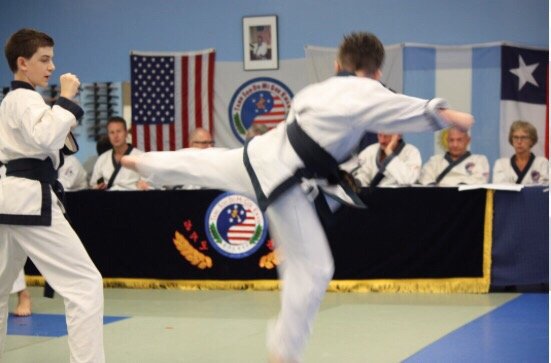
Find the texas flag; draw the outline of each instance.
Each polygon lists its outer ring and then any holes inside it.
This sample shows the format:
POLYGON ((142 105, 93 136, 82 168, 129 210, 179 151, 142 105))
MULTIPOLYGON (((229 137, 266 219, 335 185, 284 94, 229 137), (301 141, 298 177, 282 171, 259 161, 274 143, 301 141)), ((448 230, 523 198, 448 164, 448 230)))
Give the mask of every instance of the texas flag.
POLYGON ((511 123, 517 120, 529 121, 537 128, 539 140, 532 150, 537 155, 549 157, 548 116, 548 51, 510 46, 503 46, 501 57, 502 62, 501 75, 500 134, 500 150, 502 156, 511 156, 515 151, 508 142, 509 131, 511 123))
MULTIPOLYGON (((508 142, 508 134, 511 123, 516 120, 523 120, 531 123, 537 128, 539 140, 532 150, 536 156, 547 156, 546 138, 546 101, 548 58, 548 50, 516 46, 500 42, 482 44, 447 46, 440 46, 421 44, 405 44, 404 49, 404 94, 425 98, 441 97, 449 101, 451 107, 474 115, 476 121, 471 131, 471 141, 470 148, 473 153, 486 155, 491 165, 500 157, 510 157, 515 152, 508 142)), ((444 152, 441 133, 435 137, 426 133, 405 135, 406 140, 419 148, 425 162, 432 154, 444 152)))

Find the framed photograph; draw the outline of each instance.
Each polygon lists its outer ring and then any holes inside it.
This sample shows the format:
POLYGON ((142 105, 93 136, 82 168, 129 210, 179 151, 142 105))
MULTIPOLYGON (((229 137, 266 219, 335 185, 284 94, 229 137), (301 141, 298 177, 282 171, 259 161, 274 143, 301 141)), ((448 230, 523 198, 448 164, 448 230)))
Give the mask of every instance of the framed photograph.
POLYGON ((278 43, 277 20, 277 16, 274 15, 270 16, 265 16, 243 17, 243 39, 244 61, 244 70, 263 70, 278 69, 278 43))

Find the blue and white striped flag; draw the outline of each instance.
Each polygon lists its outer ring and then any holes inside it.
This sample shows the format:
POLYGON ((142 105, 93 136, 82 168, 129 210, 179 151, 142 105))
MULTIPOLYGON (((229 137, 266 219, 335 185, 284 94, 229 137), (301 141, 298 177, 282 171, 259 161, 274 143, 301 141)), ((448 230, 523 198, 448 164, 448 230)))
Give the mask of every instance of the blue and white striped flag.
MULTIPOLYGON (((426 98, 441 97, 447 99, 453 108, 472 113, 477 121, 471 131, 471 149, 473 153, 483 154, 487 156, 491 164, 500 157, 512 156, 513 150, 507 142, 510 123, 518 118, 531 122, 537 129, 541 141, 532 150, 537 155, 545 155, 546 115, 545 94, 546 90, 547 50, 538 50, 509 46, 501 43, 455 46, 443 46, 408 44, 404 47, 404 94, 426 98), (530 54, 525 63, 520 65, 519 54, 530 54), (536 98, 524 94, 540 94, 536 98), (517 87, 516 91, 509 89, 513 85, 517 87), (519 91, 520 83, 525 83, 519 91), (531 82, 530 73, 535 81, 531 82), (526 101, 527 96, 531 101, 526 101)), ((433 154, 441 151, 439 139, 427 134, 413 134, 405 136, 407 140, 419 148, 425 161, 433 154)))

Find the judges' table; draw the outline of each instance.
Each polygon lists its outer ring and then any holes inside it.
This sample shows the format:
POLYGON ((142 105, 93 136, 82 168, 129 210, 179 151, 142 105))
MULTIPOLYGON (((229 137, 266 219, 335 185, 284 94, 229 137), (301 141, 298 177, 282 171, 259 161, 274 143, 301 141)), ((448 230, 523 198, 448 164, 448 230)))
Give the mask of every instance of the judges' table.
POLYGON ((494 206, 495 211, 493 233, 492 266, 491 282, 493 286, 549 284, 549 195, 547 187, 526 187, 520 193, 503 191, 495 191, 494 206))
MULTIPOLYGON (((513 284, 518 269, 537 280, 543 278, 546 283, 548 251, 548 226, 537 225, 538 235, 525 234, 526 222, 518 217, 525 209, 511 207, 523 202, 527 209, 536 194, 535 189, 518 193, 475 190, 458 192, 455 188, 381 188, 370 194, 366 189, 363 196, 370 207, 365 210, 342 208, 336 213, 333 223, 326 228, 335 260, 335 274, 330 289, 345 291, 420 291, 443 292, 487 292, 490 284, 491 248, 498 251, 493 268, 500 280, 513 284), (537 252, 539 264, 526 263, 517 269, 518 249, 537 252), (525 235, 530 239, 512 237, 525 235)), ((67 193, 67 210, 73 225, 108 286, 204 288, 245 288, 270 289, 279 287, 275 267, 280 262, 274 244, 264 232, 267 226, 254 220, 254 208, 238 199, 228 201, 229 196, 216 190, 125 192, 84 191, 67 193), (235 233, 233 219, 241 213, 252 221, 250 231, 235 233)), ((547 214, 548 207, 542 201, 533 212, 547 214)), ((27 266, 27 274, 36 276, 37 272, 31 264, 27 266)), ((528 251, 521 258, 536 257, 528 251)))

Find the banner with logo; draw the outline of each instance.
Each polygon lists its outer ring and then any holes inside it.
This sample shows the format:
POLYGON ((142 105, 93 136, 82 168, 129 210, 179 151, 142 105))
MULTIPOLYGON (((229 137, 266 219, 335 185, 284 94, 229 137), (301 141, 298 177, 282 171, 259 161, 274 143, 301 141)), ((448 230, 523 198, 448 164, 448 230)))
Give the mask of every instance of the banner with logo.
POLYGON ((242 62, 216 62, 215 97, 215 109, 214 113, 215 127, 215 139, 216 145, 231 148, 241 147, 245 139, 245 131, 255 123, 264 124, 270 128, 284 120, 289 109, 293 95, 309 84, 304 59, 279 61, 279 69, 275 70, 255 71, 244 71, 242 62))
MULTIPOLYGON (((88 190, 67 193, 67 209, 73 226, 108 286, 149 288, 154 287, 243 289, 275 289, 279 287, 276 267, 285 262, 285 254, 279 252, 269 234, 269 224, 254 201, 244 196, 212 190, 187 190, 132 192, 103 192, 88 190), (97 215, 105 216, 98 224, 97 215)), ((327 232, 335 262, 335 274, 330 289, 341 291, 388 291, 483 292, 488 290, 490 273, 491 219, 493 212, 490 192, 483 190, 465 191, 443 188, 384 188, 368 197, 369 209, 341 208, 335 216, 335 223, 327 232), (396 228, 396 221, 400 221, 401 228, 396 228), (462 222, 449 224, 452 219, 462 222)), ((27 274, 36 275, 38 271, 28 268, 27 274)))

